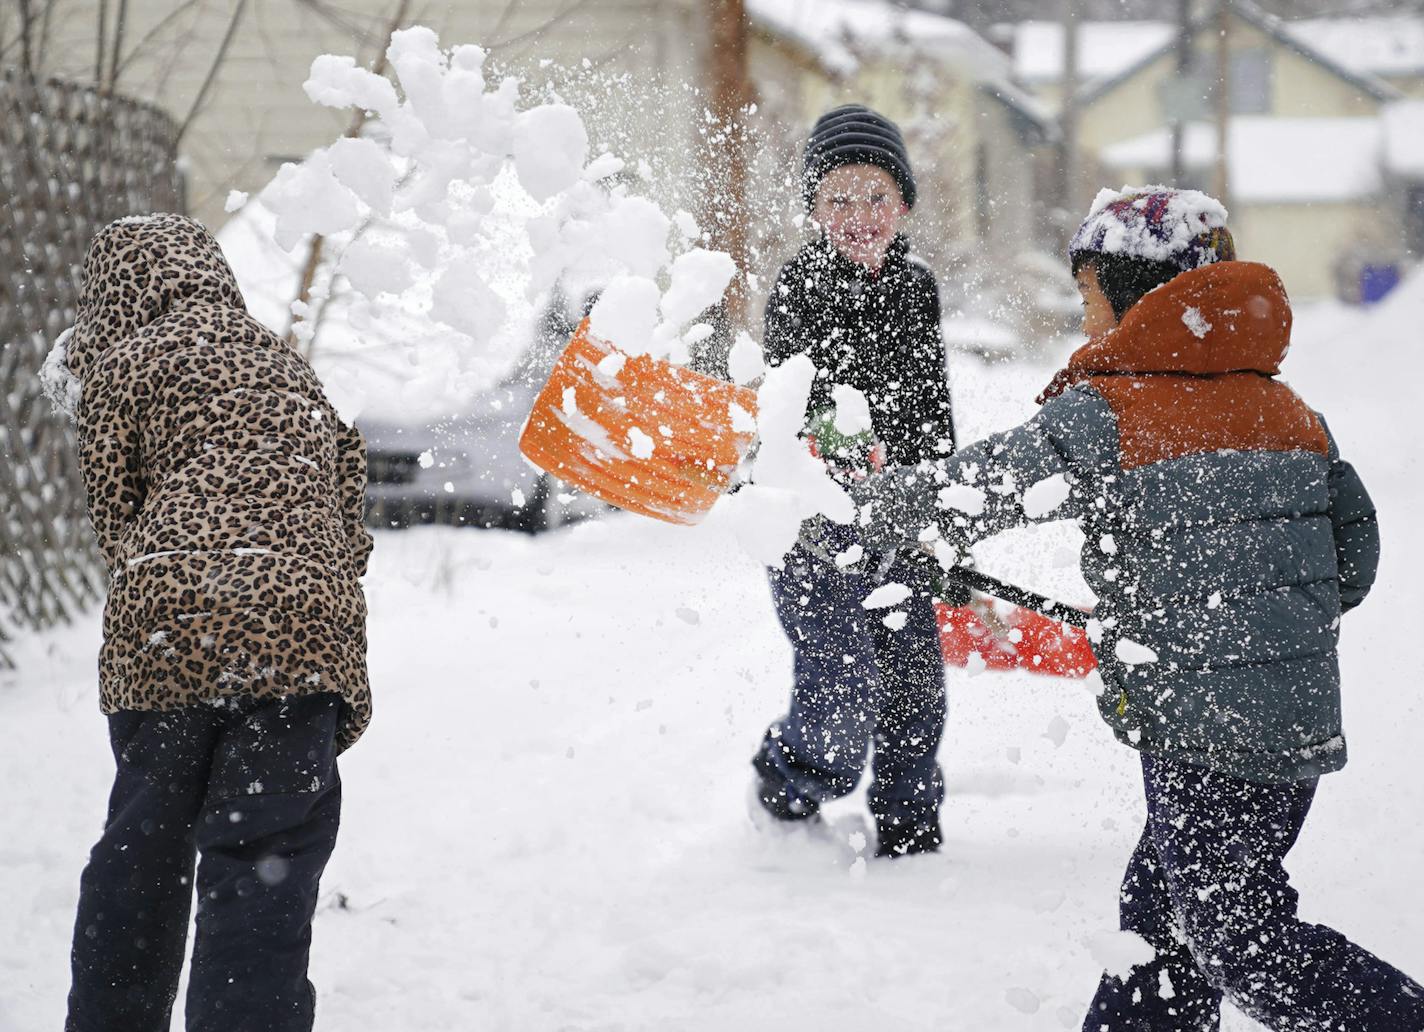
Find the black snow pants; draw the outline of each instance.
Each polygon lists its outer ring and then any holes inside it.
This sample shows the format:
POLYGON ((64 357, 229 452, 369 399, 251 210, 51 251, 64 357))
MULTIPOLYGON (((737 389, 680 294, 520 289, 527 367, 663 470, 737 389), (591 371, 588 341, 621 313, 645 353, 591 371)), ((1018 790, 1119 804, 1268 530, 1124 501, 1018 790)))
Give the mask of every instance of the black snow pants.
POLYGON ((1304 922, 1297 917, 1297 895, 1282 864, 1300 832, 1314 796, 1317 779, 1285 784, 1260 784, 1157 757, 1142 755, 1148 814, 1145 829, 1127 870, 1120 899, 1121 928, 1138 934, 1157 951, 1155 958, 1134 968, 1128 978, 1105 974, 1082 1027, 1084 1032, 1215 1032, 1219 1027, 1223 995, 1270 1030, 1299 1032, 1424 1032, 1424 987, 1328 927, 1304 922))
POLYGON ((105 828, 82 876, 72 956, 72 981, 66 1032, 167 1032, 182 967, 191 902, 196 887, 198 907, 186 1011, 188 1032, 310 1032, 314 1013, 314 992, 306 974, 319 879, 335 845, 341 805, 335 739, 341 702, 338 695, 322 694, 276 700, 240 699, 164 712, 123 711, 108 718, 117 769, 105 828))

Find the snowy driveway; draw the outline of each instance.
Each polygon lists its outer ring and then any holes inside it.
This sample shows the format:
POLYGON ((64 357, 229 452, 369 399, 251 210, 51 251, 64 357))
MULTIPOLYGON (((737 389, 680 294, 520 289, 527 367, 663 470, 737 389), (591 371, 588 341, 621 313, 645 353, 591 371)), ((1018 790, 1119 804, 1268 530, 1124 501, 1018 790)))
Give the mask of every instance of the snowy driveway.
MULTIPOLYGON (((858 865, 853 847, 863 805, 857 798, 829 807, 833 834, 823 840, 758 838, 743 815, 749 757, 765 724, 784 704, 791 657, 775 626, 762 572, 725 537, 618 517, 537 539, 502 533, 425 530, 380 536, 368 585, 376 723, 344 763, 346 818, 317 921, 313 977, 321 994, 317 1028, 343 1032, 745 1030, 1076 1030, 1099 973, 1092 940, 1115 927, 1115 886, 1139 827, 1141 805, 1133 754, 1112 742, 1082 684, 1023 675, 950 673, 950 722, 941 756, 948 778, 942 855, 858 865)), ((1424 711, 1414 655, 1423 556, 1402 530, 1424 502, 1411 445, 1388 430, 1416 376, 1375 374, 1338 346, 1322 317, 1287 367, 1329 413, 1341 442, 1373 441, 1356 459, 1385 514, 1385 573, 1375 597, 1346 621, 1344 655, 1349 768, 1326 779, 1291 866, 1309 917, 1333 924, 1417 977, 1424 971, 1418 863, 1424 852, 1424 785, 1417 756, 1424 711)), ((97 618, 23 644, 21 677, 0 687, 0 928, 0 1032, 38 1032, 62 1024, 72 906, 84 854, 98 829, 111 768, 92 692, 97 618)), ((1075 577, 1061 566, 1073 536, 1060 527, 1011 541, 982 556, 991 571, 1068 593, 1075 577)), ((959 368, 955 381, 969 435, 1022 417, 1039 370, 979 380, 959 368)), ((1380 362, 1408 362, 1407 335, 1380 362)), ((1227 1029, 1255 1027, 1233 1015, 1227 1029)))

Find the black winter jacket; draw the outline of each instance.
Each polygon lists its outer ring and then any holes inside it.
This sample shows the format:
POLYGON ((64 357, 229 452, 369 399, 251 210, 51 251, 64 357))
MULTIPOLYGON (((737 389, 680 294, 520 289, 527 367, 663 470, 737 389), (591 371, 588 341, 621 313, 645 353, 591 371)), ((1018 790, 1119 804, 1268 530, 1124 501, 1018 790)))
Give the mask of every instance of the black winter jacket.
POLYGON ((843 256, 822 237, 809 243, 781 268, 765 311, 764 349, 767 361, 774 367, 796 353, 806 353, 819 371, 808 403, 808 416, 832 407, 832 387, 838 383, 856 388, 868 397, 875 434, 885 442, 891 463, 910 465, 954 451, 954 431, 936 281, 930 269, 910 256, 907 238, 896 236, 879 271, 873 272, 843 256))

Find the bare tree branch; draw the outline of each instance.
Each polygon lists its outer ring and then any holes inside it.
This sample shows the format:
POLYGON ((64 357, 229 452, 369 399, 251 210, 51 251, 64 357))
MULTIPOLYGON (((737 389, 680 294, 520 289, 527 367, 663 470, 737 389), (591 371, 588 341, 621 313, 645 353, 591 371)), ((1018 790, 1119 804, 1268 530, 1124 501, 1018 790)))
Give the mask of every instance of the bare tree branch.
POLYGON ((54 10, 59 5, 55 0, 48 0, 44 7, 42 21, 38 43, 34 55, 34 63, 37 68, 43 70, 46 66, 46 61, 54 10))
MULTIPOLYGON (((326 237, 318 234, 312 237, 302 272, 297 299, 293 307, 298 303, 309 308, 315 279, 325 257, 326 237)), ((384 75, 388 64, 388 53, 392 39, 408 16, 412 0, 398 0, 397 7, 386 29, 380 51, 372 65, 372 72, 377 75, 384 75)), ((370 115, 366 110, 360 109, 356 113, 344 136, 348 138, 359 137, 370 115)), ((315 347, 316 330, 320 328, 322 313, 318 313, 311 336, 308 341, 305 353, 309 360, 315 347)), ((294 313, 285 336, 288 343, 295 346, 297 317, 294 313)))
POLYGON ((103 88, 104 93, 112 93, 117 83, 119 61, 127 20, 128 0, 118 0, 118 6, 114 28, 114 34, 108 71, 103 88))
POLYGON ((31 0, 19 0, 21 25, 20 32, 20 38, 22 49, 22 72, 27 82, 33 83, 35 77, 33 55, 33 12, 31 6, 31 0))
POLYGON ((298 0, 300 6, 307 8, 323 20, 354 39, 358 44, 363 46, 371 40, 370 22, 347 11, 336 8, 322 0, 298 0))
POLYGON ((500 33, 504 31, 513 13, 520 4, 520 0, 507 0, 502 10, 488 34, 490 38, 498 37, 500 33))
POLYGON ((116 83, 126 68, 146 50, 173 21, 202 1, 200 0, 182 0, 158 21, 134 46, 122 59, 112 73, 116 83))
POLYGON ((550 30, 588 5, 592 0, 574 0, 568 6, 541 24, 506 40, 492 43, 485 48, 491 53, 510 48, 518 44, 535 42, 550 30))
POLYGON ((94 83, 96 88, 101 88, 104 80, 103 70, 106 48, 108 9, 108 0, 99 0, 97 7, 97 34, 95 50, 95 60, 94 83))
POLYGON ((225 59, 247 6, 248 0, 238 0, 222 41, 188 114, 180 125, 174 140, 175 146, 179 144, 200 111, 225 59))

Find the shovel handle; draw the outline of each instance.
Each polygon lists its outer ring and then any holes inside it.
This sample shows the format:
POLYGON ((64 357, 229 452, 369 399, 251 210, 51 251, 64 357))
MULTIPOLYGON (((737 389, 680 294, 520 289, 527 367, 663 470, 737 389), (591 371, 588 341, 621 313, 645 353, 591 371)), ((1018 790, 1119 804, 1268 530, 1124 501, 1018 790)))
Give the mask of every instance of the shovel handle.
POLYGON ((1020 587, 1010 584, 978 571, 959 566, 955 566, 943 572, 944 579, 1036 612, 1079 629, 1086 627, 1091 615, 1082 610, 1020 587))

